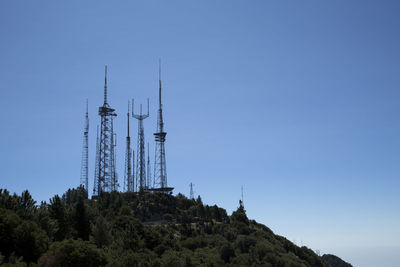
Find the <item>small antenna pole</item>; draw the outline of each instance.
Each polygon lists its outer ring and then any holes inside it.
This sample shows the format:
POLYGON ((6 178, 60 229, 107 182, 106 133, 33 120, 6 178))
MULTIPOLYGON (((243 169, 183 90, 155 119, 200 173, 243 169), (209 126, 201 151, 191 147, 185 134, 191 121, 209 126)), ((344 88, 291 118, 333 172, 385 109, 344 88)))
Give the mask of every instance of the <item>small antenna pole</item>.
POLYGON ((243 207, 244 207, 244 203, 243 190, 243 184, 241 187, 241 202, 243 207))
POLYGON ((193 200, 194 200, 194 192, 193 188, 194 184, 192 183, 190 183, 189 187, 190 185, 190 199, 193 200))
POLYGON ((108 103, 107 102, 107 65, 105 65, 105 77, 104 92, 104 104, 108 103))

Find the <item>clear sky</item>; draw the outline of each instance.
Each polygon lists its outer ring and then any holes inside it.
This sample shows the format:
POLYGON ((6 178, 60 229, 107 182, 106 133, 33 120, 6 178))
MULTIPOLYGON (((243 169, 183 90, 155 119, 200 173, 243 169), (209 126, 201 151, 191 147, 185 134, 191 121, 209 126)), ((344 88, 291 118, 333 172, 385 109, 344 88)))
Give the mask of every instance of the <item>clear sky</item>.
MULTIPOLYGON (((400 116, 400 15, 400 3, 396 1, 343 0, 333 1, 233 1, 20 1, 2 0, 0 4, 0 98, 3 110, 0 142, 1 186, 19 194, 27 188, 37 200, 45 200, 79 184, 85 99, 89 97, 90 129, 90 187, 92 191, 96 127, 99 122, 97 108, 102 104, 105 63, 109 66, 109 103, 119 113, 115 125, 118 136, 117 163, 119 178, 123 178, 127 103, 132 97, 143 104, 150 97, 150 118, 144 122, 146 138, 150 142, 153 162, 154 146, 152 133, 156 128, 158 58, 162 58, 163 74, 168 182, 177 191, 188 195, 190 182, 195 183, 195 190, 207 204, 219 204, 230 212, 238 206, 240 187, 244 185, 244 203, 249 217, 267 225, 276 233, 323 253, 334 253, 357 266, 400 266, 396 252, 400 251, 400 116)), ((131 130, 136 143, 137 125, 135 121, 131 130)))

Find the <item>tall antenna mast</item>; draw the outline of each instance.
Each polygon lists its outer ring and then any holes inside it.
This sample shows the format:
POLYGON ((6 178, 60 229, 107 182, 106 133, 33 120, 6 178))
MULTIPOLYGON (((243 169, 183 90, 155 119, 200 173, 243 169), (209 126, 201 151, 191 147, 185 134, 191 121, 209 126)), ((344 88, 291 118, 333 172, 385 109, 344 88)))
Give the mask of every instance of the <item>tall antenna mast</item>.
POLYGON ((150 154, 149 143, 147 143, 147 151, 148 155, 147 160, 147 177, 146 188, 149 189, 152 187, 151 182, 151 171, 150 154))
POLYGON ((169 192, 173 190, 173 188, 167 186, 167 180, 166 162, 165 147, 166 133, 164 130, 163 112, 162 105, 162 93, 161 70, 161 60, 159 60, 159 104, 157 124, 157 131, 158 132, 154 133, 156 145, 155 151, 154 172, 154 190, 159 191, 165 192, 169 192))
POLYGON ((99 165, 99 157, 100 159, 99 150, 99 127, 97 124, 97 130, 96 147, 96 153, 95 170, 94 180, 93 191, 93 195, 96 196, 98 195, 98 187, 99 189, 98 183, 99 165))
POLYGON ((135 114, 134 111, 134 100, 132 100, 132 117, 138 120, 138 134, 137 151, 136 178, 136 186, 138 191, 142 191, 146 190, 146 170, 145 147, 145 142, 144 133, 143 120, 149 117, 149 99, 147 99, 147 114, 142 114, 142 105, 140 105, 140 114, 135 114))
POLYGON ((124 191, 129 192, 134 192, 134 184, 132 172, 132 151, 131 147, 130 130, 129 117, 130 119, 130 103, 128 100, 127 126, 126 149, 125 162, 125 168, 124 187, 124 191))
POLYGON ((192 183, 190 183, 189 187, 190 185, 190 199, 193 200, 194 200, 194 192, 193 188, 194 184, 192 183))
POLYGON ((104 106, 108 105, 107 102, 107 64, 105 67, 105 77, 104 92, 104 106))
POLYGON ((86 107, 85 122, 83 136, 83 142, 82 155, 81 168, 80 183, 85 189, 88 193, 88 140, 89 126, 88 105, 88 99, 86 99, 86 107))
POLYGON ((241 187, 241 204, 244 208, 244 204, 243 191, 243 184, 241 187))
POLYGON ((95 184, 98 188, 94 188, 94 195, 97 196, 104 192, 110 192, 118 189, 118 180, 115 167, 115 148, 116 144, 115 140, 115 135, 113 129, 113 120, 115 116, 117 116, 114 109, 110 107, 107 101, 107 66, 105 66, 105 74, 104 97, 104 102, 103 106, 99 107, 99 111, 98 113, 101 118, 101 124, 100 129, 98 162, 96 164, 98 169, 95 184))

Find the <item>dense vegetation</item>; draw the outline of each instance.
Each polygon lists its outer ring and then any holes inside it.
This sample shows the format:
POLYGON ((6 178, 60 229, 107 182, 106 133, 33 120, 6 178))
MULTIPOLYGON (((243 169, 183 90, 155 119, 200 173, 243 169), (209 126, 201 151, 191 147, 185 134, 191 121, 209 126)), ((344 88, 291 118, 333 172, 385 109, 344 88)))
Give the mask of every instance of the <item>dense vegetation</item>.
POLYGON ((242 205, 229 216, 225 210, 216 206, 204 205, 200 197, 195 200, 188 199, 180 194, 176 196, 158 193, 105 193, 95 200, 87 200, 87 192, 82 188, 68 190, 61 198, 57 195, 50 199, 50 203, 43 202, 38 206, 27 190, 19 196, 0 189, 0 262, 5 266, 180 266, 275 266, 280 267, 329 266, 323 259, 306 247, 298 247, 283 237, 276 235, 267 227, 248 219, 242 205))
POLYGON ((344 261, 338 257, 334 255, 328 254, 324 254, 322 257, 330 266, 335 267, 352 267, 352 265, 344 261))

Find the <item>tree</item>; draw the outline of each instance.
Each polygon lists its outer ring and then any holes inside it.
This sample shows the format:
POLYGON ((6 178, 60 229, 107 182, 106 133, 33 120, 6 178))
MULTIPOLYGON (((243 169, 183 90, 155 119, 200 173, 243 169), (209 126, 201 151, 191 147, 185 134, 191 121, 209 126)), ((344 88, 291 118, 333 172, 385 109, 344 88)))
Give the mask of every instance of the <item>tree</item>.
POLYGON ((32 221, 28 221, 24 220, 18 226, 15 231, 15 235, 14 240, 16 244, 16 254, 22 256, 25 262, 36 262, 41 255, 47 250, 48 246, 48 237, 44 231, 40 229, 36 223, 32 221))
POLYGON ((18 203, 18 199, 19 197, 14 194, 12 197, 7 189, 0 189, 0 208, 2 208, 12 210, 16 212, 18 209, 19 204, 18 203))
POLYGON ((86 267, 105 266, 107 263, 107 258, 103 251, 99 249, 93 244, 87 241, 68 239, 61 242, 54 242, 51 246, 49 250, 40 258, 39 263, 42 266, 54 266, 67 267, 72 266, 81 267, 86 267))
POLYGON ((92 234, 94 243, 100 248, 107 246, 111 243, 112 237, 110 233, 110 227, 103 217, 99 216, 96 221, 96 222, 92 227, 92 234))
POLYGON ((222 260, 226 263, 228 263, 229 262, 231 258, 235 257, 235 252, 231 245, 228 243, 224 245, 223 245, 220 250, 220 256, 222 260))
POLYGON ((74 211, 74 227, 77 233, 77 237, 82 239, 85 240, 89 240, 90 228, 90 224, 86 208, 83 197, 81 196, 80 196, 76 204, 74 211))
POLYGON ((31 219, 33 216, 36 209, 35 203, 36 205, 36 203, 30 194, 28 190, 25 190, 21 195, 21 196, 19 199, 19 206, 20 210, 19 215, 24 219, 31 219))
POLYGON ((23 260, 27 262, 35 262, 41 254, 47 250, 48 242, 48 238, 45 232, 39 228, 35 222, 28 220, 22 220, 15 212, 8 210, 0 209, 0 252, 6 257, 7 262, 10 256, 14 255, 14 257, 23 257, 23 260))
POLYGON ((56 221, 57 223, 57 230, 54 235, 55 240, 60 241, 67 237, 70 231, 70 226, 68 220, 68 214, 67 209, 65 205, 65 202, 57 195, 50 200, 49 210, 50 216, 50 217, 56 221))
POLYGON ((40 206, 37 208, 36 215, 36 220, 40 228, 46 232, 50 240, 54 240, 54 235, 57 231, 58 230, 57 221, 50 217, 48 206, 45 202, 42 202, 40 206))
POLYGON ((69 189, 63 194, 62 199, 67 205, 71 205, 74 204, 79 201, 80 198, 87 199, 88 197, 88 193, 86 189, 85 189, 83 185, 81 185, 78 187, 73 189, 69 189))
POLYGON ((15 240, 15 232, 17 227, 21 222, 21 220, 17 214, 13 211, 0 208, 0 251, 5 257, 6 262, 9 257, 16 247, 15 240))
POLYGON ((234 212, 233 212, 231 216, 231 220, 234 222, 241 222, 247 224, 245 225, 249 225, 249 221, 247 217, 246 212, 243 206, 241 201, 239 201, 239 205, 238 209, 234 212))

